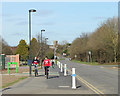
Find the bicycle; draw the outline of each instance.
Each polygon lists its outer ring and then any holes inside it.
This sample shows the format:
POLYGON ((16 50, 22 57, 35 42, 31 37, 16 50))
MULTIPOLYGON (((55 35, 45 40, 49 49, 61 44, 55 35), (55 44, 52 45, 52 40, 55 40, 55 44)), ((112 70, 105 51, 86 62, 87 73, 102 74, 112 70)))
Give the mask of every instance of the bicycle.
POLYGON ((34 68, 36 68, 34 70, 35 74, 35 78, 38 74, 37 66, 38 65, 34 64, 34 68))

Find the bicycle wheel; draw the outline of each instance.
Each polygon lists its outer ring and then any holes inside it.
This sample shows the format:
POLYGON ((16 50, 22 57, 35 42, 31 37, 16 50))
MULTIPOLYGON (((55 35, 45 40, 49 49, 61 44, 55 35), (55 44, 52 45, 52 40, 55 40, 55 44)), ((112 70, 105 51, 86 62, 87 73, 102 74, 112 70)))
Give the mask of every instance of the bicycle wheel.
POLYGON ((35 78, 37 75, 37 73, 35 69, 35 78))

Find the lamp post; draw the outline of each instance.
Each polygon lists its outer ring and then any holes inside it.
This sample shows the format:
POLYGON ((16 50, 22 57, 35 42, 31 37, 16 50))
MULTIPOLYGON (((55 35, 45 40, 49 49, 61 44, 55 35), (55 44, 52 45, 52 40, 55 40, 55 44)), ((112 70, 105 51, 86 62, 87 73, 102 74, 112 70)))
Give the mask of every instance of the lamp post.
MULTIPOLYGON (((114 25, 114 35, 115 33, 114 40, 112 41, 116 41, 117 40, 118 42, 118 35, 117 37, 118 34, 116 28, 117 30, 116 22, 114 25), (116 38, 116 39, 115 40, 115 38, 116 38)), ((117 56, 116 47, 114 47, 114 61, 116 64, 117 60, 117 56)), ((116 44, 115 43, 115 45, 116 45, 116 44)))
MULTIPOLYGON (((29 12, 29 45, 30 43, 29 48, 29 60, 31 60, 31 12, 36 12, 36 10, 34 9, 30 9, 29 12)), ((30 62, 29 69, 29 73, 31 77, 31 64, 30 62)))
POLYGON ((48 38, 45 38, 45 56, 46 54, 47 48, 46 47, 48 38))
POLYGON ((42 41, 42 32, 46 31, 43 29, 41 31, 41 69, 42 67, 42 58, 43 52, 42 41))

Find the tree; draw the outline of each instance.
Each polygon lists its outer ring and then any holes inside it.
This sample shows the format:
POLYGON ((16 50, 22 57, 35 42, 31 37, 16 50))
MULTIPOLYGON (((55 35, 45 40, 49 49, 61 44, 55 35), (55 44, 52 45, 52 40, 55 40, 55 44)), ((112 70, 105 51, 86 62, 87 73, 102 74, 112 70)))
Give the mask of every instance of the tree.
POLYGON ((21 39, 18 45, 16 50, 16 54, 19 54, 21 59, 24 60, 25 60, 26 57, 28 57, 28 47, 25 41, 25 40, 22 39, 22 41, 21 39))
POLYGON ((118 58, 118 54, 120 54, 120 52, 118 50, 118 21, 116 17, 112 18, 110 18, 105 21, 102 23, 100 25, 94 32, 88 35, 87 34, 83 34, 78 38, 77 38, 73 41, 71 46, 70 49, 70 56, 74 59, 75 57, 73 56, 77 55, 77 58, 75 58, 82 61, 86 61, 88 55, 88 51, 91 51, 92 53, 92 57, 93 61, 101 63, 110 62, 115 62, 115 63, 117 62, 119 57, 118 58))
POLYGON ((78 38, 77 38, 73 41, 71 46, 69 50, 70 50, 70 57, 74 59, 75 57, 75 55, 77 55, 76 59, 83 61, 86 61, 87 54, 86 53, 88 49, 87 49, 88 35, 89 34, 84 33, 78 38))
POLYGON ((107 26, 108 24, 109 29, 112 29, 108 31, 110 31, 110 37, 112 41, 112 46, 110 47, 113 47, 114 55, 114 60, 115 64, 117 61, 117 57, 118 53, 117 54, 118 50, 117 47, 118 49, 118 22, 117 18, 114 17, 114 18, 107 21, 107 26))
POLYGON ((37 56, 38 52, 40 48, 39 44, 36 38, 32 38, 31 43, 31 55, 33 59, 35 56, 37 56))
POLYGON ((3 41, 5 40, 1 38, 3 37, 0 36, 0 53, 8 55, 12 55, 13 53, 10 47, 7 43, 8 42, 3 41))
POLYGON ((71 45, 69 42, 68 44, 66 40, 63 40, 59 45, 58 43, 57 53, 61 54, 62 56, 64 52, 65 54, 66 52, 66 56, 70 55, 69 54, 69 48, 71 45))
POLYGON ((46 55, 47 55, 49 59, 54 59, 54 53, 52 49, 48 49, 46 55))

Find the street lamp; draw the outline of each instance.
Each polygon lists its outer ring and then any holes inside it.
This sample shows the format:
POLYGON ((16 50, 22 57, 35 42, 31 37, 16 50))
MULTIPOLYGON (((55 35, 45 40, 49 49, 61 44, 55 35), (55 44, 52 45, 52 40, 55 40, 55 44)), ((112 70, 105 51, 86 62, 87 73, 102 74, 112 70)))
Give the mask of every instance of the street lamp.
POLYGON ((45 31, 43 28, 41 31, 41 69, 42 67, 42 57, 43 53, 42 42, 42 32, 46 32, 45 31))
POLYGON ((45 57, 46 55, 47 47, 46 49, 47 45, 46 47, 48 38, 45 38, 45 57))
MULTIPOLYGON (((29 52, 29 60, 31 60, 31 12, 36 12, 36 10, 34 9, 30 9, 29 12, 29 45, 30 43, 29 52)), ((31 77, 31 61, 29 67, 29 73, 31 77)))
POLYGON ((48 38, 45 38, 45 40, 48 40, 48 38))

